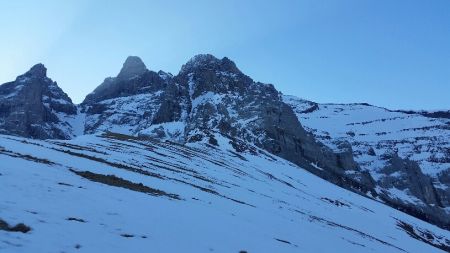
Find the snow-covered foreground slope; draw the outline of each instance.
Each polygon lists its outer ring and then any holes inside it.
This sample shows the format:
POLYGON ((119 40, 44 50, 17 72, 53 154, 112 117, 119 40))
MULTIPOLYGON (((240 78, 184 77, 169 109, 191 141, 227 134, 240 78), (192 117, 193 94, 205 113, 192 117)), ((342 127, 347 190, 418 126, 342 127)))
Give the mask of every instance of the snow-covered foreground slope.
POLYGON ((450 246, 450 232, 424 222, 372 200, 342 189, 309 173, 293 164, 255 148, 249 153, 236 153, 226 139, 216 135, 220 148, 201 144, 193 144, 189 147, 167 142, 160 142, 113 134, 107 134, 100 136, 81 136, 71 141, 40 141, 0 135, 0 252, 257 252, 441 252, 436 246, 448 251, 450 246), (32 229, 26 233, 9 231, 20 222, 32 229))

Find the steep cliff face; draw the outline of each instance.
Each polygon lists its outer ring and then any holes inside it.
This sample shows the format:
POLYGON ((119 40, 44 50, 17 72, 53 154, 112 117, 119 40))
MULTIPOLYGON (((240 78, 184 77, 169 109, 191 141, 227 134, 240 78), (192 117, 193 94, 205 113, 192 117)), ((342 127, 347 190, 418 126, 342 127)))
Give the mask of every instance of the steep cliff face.
POLYGON ((43 139, 69 139, 76 135, 78 131, 78 126, 76 121, 77 109, 70 99, 58 86, 56 82, 54 82, 46 76, 46 68, 41 64, 37 64, 24 74, 17 77, 15 81, 4 84, 0 86, 0 133, 9 134, 32 138, 43 139))

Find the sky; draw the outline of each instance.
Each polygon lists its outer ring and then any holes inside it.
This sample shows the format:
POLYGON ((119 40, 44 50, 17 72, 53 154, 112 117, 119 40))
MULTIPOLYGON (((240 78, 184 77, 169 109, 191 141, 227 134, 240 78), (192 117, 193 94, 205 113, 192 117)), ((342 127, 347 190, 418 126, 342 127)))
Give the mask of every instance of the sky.
POLYGON ((258 1, 248 0, 184 1, 168 0, 162 1, 116 0, 43 0, 35 0, 0 1, 0 83, 11 81, 37 63, 41 62, 47 67, 49 76, 71 97, 74 102, 78 103, 108 76, 116 76, 127 56, 136 55, 141 57, 150 70, 163 70, 176 74, 191 57, 200 53, 210 53, 220 58, 225 57, 232 59, 243 72, 257 81, 273 84, 282 92, 318 102, 342 103, 363 102, 394 109, 450 109, 450 0, 296 0, 258 1))

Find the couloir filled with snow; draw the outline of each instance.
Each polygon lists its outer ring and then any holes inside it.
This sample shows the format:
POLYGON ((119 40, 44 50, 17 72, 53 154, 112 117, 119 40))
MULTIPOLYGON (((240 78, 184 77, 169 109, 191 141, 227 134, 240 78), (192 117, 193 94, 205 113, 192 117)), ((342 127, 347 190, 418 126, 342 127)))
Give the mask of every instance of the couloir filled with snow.
POLYGON ((0 251, 5 252, 247 252, 437 252, 449 249, 450 232, 412 217, 373 200, 340 188, 311 174, 291 163, 255 148, 243 153, 236 153, 226 138, 217 134, 218 146, 198 143, 183 145, 110 133, 99 135, 84 135, 68 141, 39 141, 4 135, 0 135, 0 219, 12 226, 23 223, 32 229, 27 233, 4 231, 0 230, 0 251))

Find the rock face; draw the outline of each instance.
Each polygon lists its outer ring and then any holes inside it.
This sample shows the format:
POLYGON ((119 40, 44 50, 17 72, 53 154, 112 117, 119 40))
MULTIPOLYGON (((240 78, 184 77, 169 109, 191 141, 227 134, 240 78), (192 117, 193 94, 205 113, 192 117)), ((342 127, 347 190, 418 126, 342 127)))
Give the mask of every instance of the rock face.
POLYGON ((387 159, 386 165, 378 172, 382 175, 377 182, 381 190, 379 196, 384 201, 402 210, 408 210, 417 216, 426 219, 442 224, 449 224, 449 219, 440 195, 434 186, 431 178, 422 173, 421 169, 417 163, 408 159, 403 159, 399 157, 397 153, 393 154, 385 155, 383 159, 387 159), (397 196, 396 192, 405 192, 413 198, 404 198, 397 196))
MULTIPOLYGON (((448 207, 450 206, 450 187, 444 187, 442 188, 438 188, 436 189, 440 198, 440 200, 443 206, 448 207)), ((447 186, 449 186, 450 184, 450 168, 447 169, 443 171, 438 174, 438 178, 442 185, 447 186)))
POLYGON ((400 158, 396 153, 386 158, 388 160, 387 165, 380 170, 383 175, 379 181, 379 185, 383 188, 387 189, 394 188, 401 190, 409 190, 413 196, 415 196, 426 204, 437 206, 442 206, 442 205, 430 178, 424 175, 416 162, 400 158))
POLYGON ((24 74, 18 77, 15 81, 4 84, 0 86, 0 133, 15 135, 32 138, 45 139, 49 138, 54 139, 71 139, 75 134, 75 128, 70 124, 77 115, 77 109, 70 99, 58 86, 58 85, 46 76, 46 68, 41 64, 37 64, 24 74))

